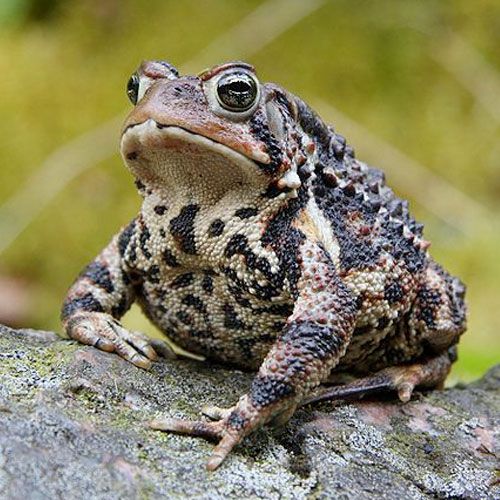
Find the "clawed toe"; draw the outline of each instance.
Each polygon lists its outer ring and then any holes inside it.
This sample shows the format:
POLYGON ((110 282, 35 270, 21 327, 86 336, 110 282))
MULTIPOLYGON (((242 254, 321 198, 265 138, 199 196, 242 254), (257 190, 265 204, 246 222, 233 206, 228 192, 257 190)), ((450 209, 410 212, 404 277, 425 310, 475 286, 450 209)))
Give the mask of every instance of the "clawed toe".
POLYGON ((409 382, 403 382, 397 386, 398 398, 399 396, 400 401, 404 402, 404 403, 408 402, 411 398, 413 392, 414 386, 415 385, 409 382))
POLYGON ((156 419, 148 423, 148 425, 151 429, 190 435, 200 437, 207 439, 220 439, 222 430, 223 428, 220 422, 191 421, 183 419, 167 418, 163 419, 156 419))
POLYGON ((240 441, 242 437, 239 433, 226 433, 218 444, 214 449, 212 453, 207 462, 206 466, 209 471, 215 470, 224 460, 228 456, 232 450, 240 441))
POLYGON ((115 348, 114 344, 109 340, 104 338, 97 337, 94 342, 93 346, 98 349, 107 352, 112 352, 116 349, 115 348))
POLYGON ((201 410, 202 414, 213 420, 220 420, 228 418, 234 408, 223 408, 213 405, 204 405, 201 410))
POLYGON ((150 343, 155 352, 160 356, 167 359, 176 359, 178 356, 169 345, 165 342, 161 340, 157 339, 150 339, 150 343))
POLYGON ((206 406, 202 412, 216 421, 191 421, 183 419, 170 418, 158 419, 149 422, 148 425, 152 429, 200 437, 210 440, 219 441, 212 453, 207 463, 207 469, 212 471, 217 468, 228 455, 235 446, 239 443, 243 436, 242 431, 234 429, 228 423, 228 419, 232 412, 232 408, 228 409, 220 408, 216 406, 206 406))
POLYGON ((136 366, 147 370, 150 369, 152 364, 150 360, 140 354, 136 353, 134 353, 130 358, 126 357, 124 358, 126 359, 136 366))
MULTIPOLYGON (((122 327, 121 324, 109 315, 102 313, 81 313, 67 321, 67 327, 68 335, 72 338, 81 342, 87 345, 91 345, 102 351, 109 352, 114 352, 126 360, 143 369, 150 369, 152 361, 156 361, 162 352, 157 352, 156 347, 150 338, 140 332, 130 331, 122 327)), ((168 347, 162 350, 167 353, 168 347)))

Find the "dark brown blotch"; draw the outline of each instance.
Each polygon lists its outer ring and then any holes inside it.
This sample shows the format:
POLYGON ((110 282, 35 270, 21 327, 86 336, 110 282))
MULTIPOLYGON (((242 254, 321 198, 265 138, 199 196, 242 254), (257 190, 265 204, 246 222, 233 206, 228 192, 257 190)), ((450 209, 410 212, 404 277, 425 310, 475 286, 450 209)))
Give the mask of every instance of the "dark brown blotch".
POLYGON ((225 223, 220 219, 215 219, 210 225, 208 229, 208 235, 211 237, 215 237, 220 236, 223 232, 225 225, 225 223))
POLYGON ((170 232, 176 242, 185 253, 192 255, 196 255, 195 235, 194 226, 195 217, 199 210, 199 206, 196 204, 191 204, 182 208, 178 216, 174 218, 170 221, 170 232))

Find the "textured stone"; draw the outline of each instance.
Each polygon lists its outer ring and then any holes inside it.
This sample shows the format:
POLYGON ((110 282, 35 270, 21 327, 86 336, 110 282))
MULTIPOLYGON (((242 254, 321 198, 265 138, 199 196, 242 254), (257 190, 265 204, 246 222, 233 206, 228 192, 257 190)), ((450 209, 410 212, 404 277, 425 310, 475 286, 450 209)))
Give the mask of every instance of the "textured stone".
POLYGON ((116 356, 60 339, 54 333, 0 328, 0 498, 147 498, 170 497, 223 498, 343 498, 348 499, 389 498, 499 498, 498 445, 500 406, 500 365, 494 368, 481 380, 470 385, 419 395, 406 406, 391 399, 328 403, 300 409, 283 429, 261 430, 246 440, 216 472, 208 473, 204 466, 213 445, 204 440, 155 432, 144 426, 147 421, 162 414, 174 417, 199 418, 199 408, 206 403, 229 406, 251 385, 251 374, 217 366, 183 360, 158 362, 149 373, 135 367, 116 356))

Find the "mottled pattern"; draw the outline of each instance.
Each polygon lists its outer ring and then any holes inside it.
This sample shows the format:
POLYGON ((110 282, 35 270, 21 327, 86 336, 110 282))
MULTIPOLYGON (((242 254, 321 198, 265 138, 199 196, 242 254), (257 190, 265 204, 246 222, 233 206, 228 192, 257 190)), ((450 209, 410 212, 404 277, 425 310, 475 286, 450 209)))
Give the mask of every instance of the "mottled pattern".
POLYGON ((140 213, 81 274, 69 291, 61 314, 68 336, 107 351, 112 351, 146 369, 159 352, 144 335, 123 329, 118 321, 135 299, 154 324, 180 346, 211 359, 258 371, 250 390, 231 410, 212 410, 219 420, 210 423, 178 421, 156 423, 158 428, 220 439, 208 466, 214 469, 245 435, 267 422, 285 422, 303 400, 333 373, 348 372, 366 376, 358 384, 343 390, 363 392, 384 381, 384 388, 397 390, 402 400, 408 400, 415 385, 440 385, 455 358, 453 347, 465 328, 464 286, 430 259, 421 226, 411 216, 407 202, 397 198, 379 171, 359 161, 343 137, 325 124, 303 101, 274 84, 259 84, 252 67, 241 62, 218 66, 197 76, 179 76, 172 66, 157 61, 143 63, 133 80, 138 101, 125 123, 121 145, 122 155, 144 200, 140 213), (224 77, 226 94, 230 80, 245 76, 233 89, 239 96, 230 102, 246 104, 241 110, 226 107, 218 91, 218 79, 224 77))

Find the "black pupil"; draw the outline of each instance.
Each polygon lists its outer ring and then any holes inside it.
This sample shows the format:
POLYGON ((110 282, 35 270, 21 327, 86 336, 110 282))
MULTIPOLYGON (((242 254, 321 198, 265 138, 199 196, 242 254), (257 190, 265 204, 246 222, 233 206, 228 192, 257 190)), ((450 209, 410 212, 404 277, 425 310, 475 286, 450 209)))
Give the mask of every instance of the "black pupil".
POLYGON ((134 74, 130 78, 127 84, 127 95, 130 101, 135 105, 137 102, 138 93, 139 87, 139 80, 138 76, 134 74))
POLYGON ((257 88, 255 80, 245 73, 231 73, 231 74, 224 76, 219 80, 217 88, 218 95, 222 105, 230 110, 243 111, 249 109, 255 101, 257 94, 257 88))

